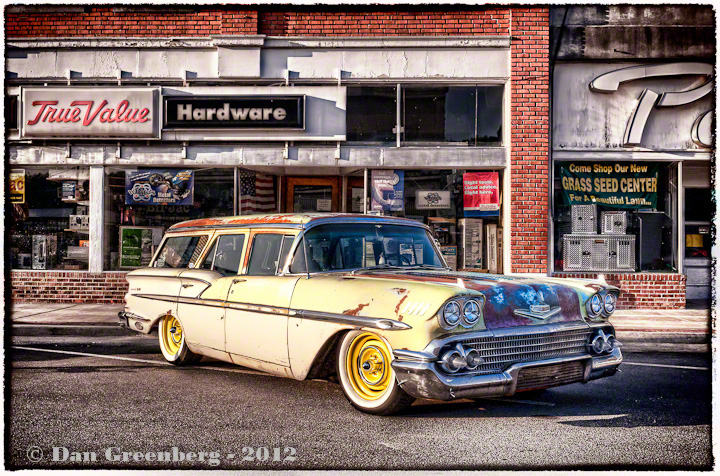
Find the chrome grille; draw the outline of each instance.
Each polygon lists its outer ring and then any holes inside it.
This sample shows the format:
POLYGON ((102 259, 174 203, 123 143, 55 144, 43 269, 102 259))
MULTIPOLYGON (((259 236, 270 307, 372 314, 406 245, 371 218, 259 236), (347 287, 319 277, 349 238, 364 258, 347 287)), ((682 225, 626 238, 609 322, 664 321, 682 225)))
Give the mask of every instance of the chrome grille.
POLYGON ((537 361, 559 357, 581 355, 588 353, 585 346, 592 331, 591 329, 578 329, 580 330, 563 331, 541 334, 515 335, 496 337, 485 337, 463 341, 462 346, 475 348, 485 360, 472 374, 481 374, 501 372, 515 363, 537 361))

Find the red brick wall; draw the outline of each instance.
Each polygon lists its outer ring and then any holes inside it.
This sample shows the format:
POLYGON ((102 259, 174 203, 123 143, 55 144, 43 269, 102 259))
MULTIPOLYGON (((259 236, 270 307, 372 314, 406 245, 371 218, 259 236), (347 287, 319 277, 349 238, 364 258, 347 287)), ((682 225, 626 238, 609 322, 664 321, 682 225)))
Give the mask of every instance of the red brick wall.
MULTIPOLYGON (((684 309, 686 301, 685 295, 686 289, 686 276, 681 274, 661 273, 635 273, 619 274, 605 274, 605 280, 610 284, 619 287, 622 291, 618 304, 618 309, 633 309, 637 308, 654 309, 684 309)), ((598 273, 563 273, 554 275, 555 277, 597 279, 598 273)))
POLYGON ((72 303, 122 303, 128 287, 124 272, 106 272, 97 274, 75 271, 25 271, 13 270, 10 274, 11 298, 13 302, 49 302, 72 303))
POLYGON ((84 13, 6 13, 6 38, 68 37, 148 37, 203 36, 218 35, 257 34, 257 11, 226 10, 218 8, 174 11, 170 6, 166 9, 129 11, 129 7, 125 7, 121 10, 110 7, 87 7, 84 13))
POLYGON ((511 71, 511 191, 511 271, 521 273, 525 272, 540 273, 547 272, 549 153, 548 149, 549 115, 549 8, 517 8, 512 10, 511 71))
POLYGON ((509 35, 510 9, 488 9, 477 11, 434 12, 361 12, 260 12, 258 33, 272 36, 410 36, 414 35, 431 36, 460 35, 509 35))
POLYGON ((431 12, 410 11, 402 12, 359 11, 351 12, 288 12, 266 11, 253 11, 219 9, 215 7, 188 9, 142 9, 133 11, 127 6, 120 9, 111 7, 86 7, 84 12, 6 13, 6 38, 58 37, 151 37, 267 34, 275 36, 407 36, 415 35, 432 36, 457 35, 507 35, 510 31, 510 9, 483 9, 475 11, 431 12))

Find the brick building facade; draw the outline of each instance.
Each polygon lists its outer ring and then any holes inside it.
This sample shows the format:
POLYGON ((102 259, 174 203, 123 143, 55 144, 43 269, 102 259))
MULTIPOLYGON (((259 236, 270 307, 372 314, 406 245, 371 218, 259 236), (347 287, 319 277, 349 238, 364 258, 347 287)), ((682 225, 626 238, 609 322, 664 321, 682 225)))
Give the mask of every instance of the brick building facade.
MULTIPOLYGON (((10 280, 13 301, 121 302, 125 290, 122 242, 124 228, 164 228, 170 220, 216 214, 225 197, 216 193, 226 185, 230 191, 225 214, 243 213, 243 181, 250 173, 257 182, 263 173, 273 178, 273 211, 306 211, 309 196, 319 211, 368 211, 368 187, 374 170, 404 171, 406 184, 419 183, 418 189, 450 190, 451 212, 419 210, 417 191, 408 185, 404 212, 450 233, 441 242, 461 257, 457 268, 466 268, 459 237, 462 203, 462 174, 483 171, 495 172, 502 197, 497 213, 484 216, 485 222, 505 231, 496 238, 502 250, 497 272, 548 274, 552 267, 549 262, 550 118, 550 7, 469 7, 448 12, 438 8, 328 8, 217 6, 87 6, 27 7, 6 9, 7 93, 21 118, 30 113, 23 102, 43 85, 70 93, 89 87, 117 94, 125 88, 156 88, 159 102, 175 95, 239 97, 249 94, 278 95, 292 90, 306 97, 303 131, 273 130, 268 132, 175 130, 165 125, 147 137, 127 135, 110 139, 102 132, 61 137, 32 133, 20 121, 7 137, 11 169, 23 169, 28 185, 51 186, 74 182, 77 189, 73 209, 53 222, 60 235, 43 246, 58 247, 57 255, 36 266, 30 235, 50 233, 39 216, 53 213, 17 209, 17 245, 10 280), (128 206, 116 192, 137 169, 186 168, 195 172, 195 202, 189 211, 177 207, 176 216, 159 216, 145 208, 128 206), (88 240, 56 224, 69 216, 89 214, 88 240), (446 105, 435 113, 441 118, 412 115, 439 102, 446 105), (476 102, 472 112, 458 112, 457 99, 476 102), (448 129, 451 119, 469 131, 464 137, 448 129), (355 210, 355 191, 363 193, 365 203, 355 210), (73 253, 88 246, 87 258, 72 259, 73 253)), ((681 277, 644 280, 640 287, 630 277, 607 275, 608 282, 619 282, 627 292, 621 303, 631 306, 677 306, 672 296, 684 282, 681 277), (668 299, 644 298, 645 292, 668 289, 668 299)))

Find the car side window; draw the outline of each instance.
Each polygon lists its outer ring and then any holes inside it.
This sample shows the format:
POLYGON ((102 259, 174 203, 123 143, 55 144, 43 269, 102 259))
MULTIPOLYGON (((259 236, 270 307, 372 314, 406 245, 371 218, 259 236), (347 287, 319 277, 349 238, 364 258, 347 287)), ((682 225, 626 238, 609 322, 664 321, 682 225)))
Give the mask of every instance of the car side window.
POLYGON ((278 268, 277 272, 280 272, 286 261, 291 249, 293 243, 296 236, 288 235, 284 235, 279 260, 278 264, 278 268))
POLYGON ((201 269, 211 270, 215 255, 217 247, 217 240, 216 239, 211 249, 207 254, 207 255, 200 268, 201 269))
POLYGON ((239 235, 220 235, 216 241, 213 250, 208 255, 203 263, 202 268, 214 270, 226 276, 234 275, 238 275, 242 257, 243 248, 245 237, 244 233, 239 235))
POLYGON ((166 240, 157 258, 153 263, 153 267, 160 268, 187 268, 190 263, 194 263, 201 251, 207 241, 207 235, 202 235, 198 236, 187 236, 171 237, 166 240))
POLYGON ((262 233, 255 235, 248 266, 248 275, 263 276, 275 275, 280 261, 280 252, 282 247, 283 235, 279 234, 262 233))

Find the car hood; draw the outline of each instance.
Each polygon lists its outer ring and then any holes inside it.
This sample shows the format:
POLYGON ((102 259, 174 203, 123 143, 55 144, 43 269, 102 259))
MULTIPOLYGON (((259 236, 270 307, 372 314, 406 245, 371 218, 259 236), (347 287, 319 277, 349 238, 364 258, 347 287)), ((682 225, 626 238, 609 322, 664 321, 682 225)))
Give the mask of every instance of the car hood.
POLYGON ((356 276, 371 280, 378 279, 419 282, 431 285, 451 286, 458 289, 458 294, 478 292, 483 294, 485 301, 483 311, 485 328, 490 329, 574 321, 582 320, 584 315, 580 307, 595 292, 606 288, 618 289, 596 281, 559 278, 525 277, 463 272, 420 270, 391 271, 387 270, 360 271, 356 276))

